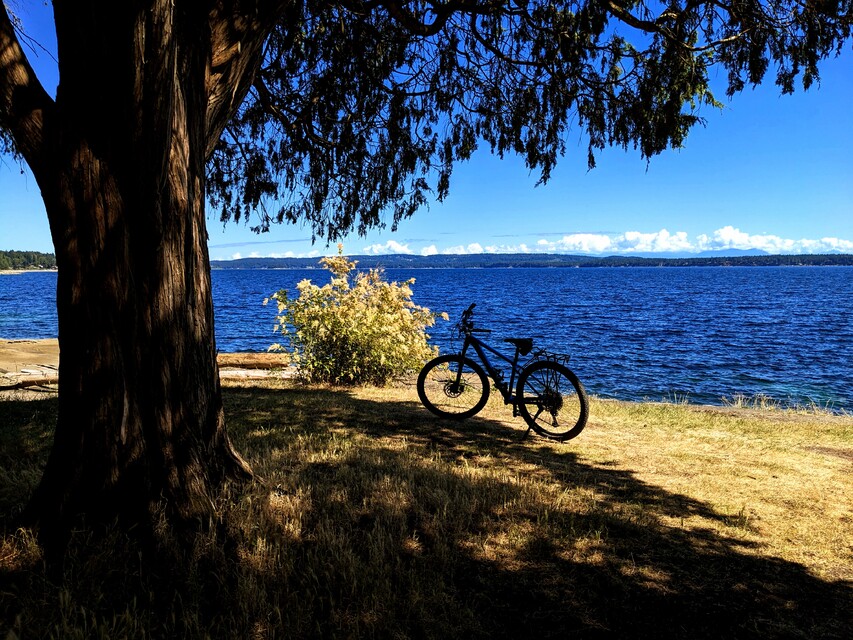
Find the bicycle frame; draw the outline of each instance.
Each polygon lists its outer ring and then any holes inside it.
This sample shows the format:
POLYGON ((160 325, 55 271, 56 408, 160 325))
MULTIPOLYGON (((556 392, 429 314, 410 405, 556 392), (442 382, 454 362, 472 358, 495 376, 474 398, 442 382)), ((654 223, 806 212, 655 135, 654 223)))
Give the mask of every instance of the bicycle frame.
MULTIPOLYGON (((515 407, 517 400, 512 391, 516 377, 523 370, 518 364, 520 349, 516 348, 514 357, 510 359, 472 334, 476 329, 465 331, 465 337, 460 354, 464 358, 469 347, 473 347, 481 362, 485 367, 488 374, 495 384, 496 389, 501 393, 505 404, 511 404, 515 407), (511 365, 510 379, 508 383, 503 380, 503 373, 493 366, 485 351, 490 352, 511 365)), ((461 368, 458 376, 461 376, 461 368)))
POLYGON ((528 426, 525 436, 532 430, 546 438, 563 441, 576 437, 586 425, 589 412, 587 395, 576 375, 567 367, 568 355, 552 353, 541 349, 533 350, 533 338, 506 338, 505 342, 515 346, 515 353, 511 358, 474 335, 492 331, 475 327, 472 317, 475 304, 472 303, 462 314, 460 322, 454 328, 453 340, 462 339, 461 351, 437 356, 425 364, 419 373, 416 385, 419 398, 427 410, 442 418, 461 420, 474 416, 487 405, 490 390, 494 387, 504 400, 504 404, 512 404, 514 417, 521 414, 528 426), (499 358, 510 366, 509 380, 504 380, 506 366, 494 361, 490 357, 499 358), (520 364, 518 360, 532 352, 531 357, 520 364))

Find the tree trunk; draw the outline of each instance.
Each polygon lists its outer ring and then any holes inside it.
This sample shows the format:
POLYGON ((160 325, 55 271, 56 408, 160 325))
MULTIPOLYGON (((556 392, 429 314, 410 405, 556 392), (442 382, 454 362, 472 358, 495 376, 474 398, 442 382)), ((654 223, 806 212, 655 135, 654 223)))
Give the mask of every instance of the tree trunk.
POLYGON ((55 3, 61 80, 54 109, 46 118, 43 133, 51 152, 29 160, 46 204, 57 257, 57 302, 59 326, 59 413, 53 447, 41 482, 26 513, 39 523, 42 543, 61 551, 71 528, 83 515, 87 524, 121 517, 142 525, 163 509, 172 523, 190 522, 211 512, 213 496, 227 479, 252 475, 248 467, 232 447, 225 429, 217 365, 205 214, 205 163, 231 111, 245 93, 263 38, 255 37, 254 48, 237 46, 240 23, 209 11, 177 13, 172 2, 151 2, 145 9, 109 0, 90 12, 55 3), (215 40, 207 20, 216 17, 228 27, 215 40))
POLYGON ((61 174, 59 199, 51 204, 51 220, 64 219, 60 229, 53 225, 58 265, 57 298, 60 355, 59 378, 59 411, 54 443, 43 478, 30 506, 39 521, 43 542, 60 546, 77 516, 85 513, 89 522, 123 516, 136 523, 145 523, 149 511, 162 502, 171 521, 188 521, 210 511, 212 492, 228 477, 250 472, 231 446, 225 430, 215 348, 212 301, 203 207, 188 185, 199 181, 172 175, 160 195, 170 205, 168 217, 152 215, 151 203, 130 202, 101 162, 82 144, 71 170, 61 174))

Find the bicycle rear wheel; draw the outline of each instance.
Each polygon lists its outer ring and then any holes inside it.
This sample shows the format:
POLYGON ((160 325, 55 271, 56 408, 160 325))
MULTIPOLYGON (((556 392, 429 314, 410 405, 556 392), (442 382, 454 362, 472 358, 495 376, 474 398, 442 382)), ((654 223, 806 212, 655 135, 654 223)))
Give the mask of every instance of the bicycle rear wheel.
POLYGON ((540 360, 529 365, 521 372, 517 386, 516 397, 520 413, 530 427, 542 436, 555 440, 564 441, 576 437, 586 425, 588 417, 588 399, 584 388, 575 374, 564 365, 548 360, 540 360))
POLYGON ((448 354, 434 359, 427 363, 421 371, 417 381, 417 389, 420 400, 429 411, 441 417, 460 420, 473 416, 483 408, 488 400, 490 389, 487 376, 480 366, 473 361, 458 354, 448 354))

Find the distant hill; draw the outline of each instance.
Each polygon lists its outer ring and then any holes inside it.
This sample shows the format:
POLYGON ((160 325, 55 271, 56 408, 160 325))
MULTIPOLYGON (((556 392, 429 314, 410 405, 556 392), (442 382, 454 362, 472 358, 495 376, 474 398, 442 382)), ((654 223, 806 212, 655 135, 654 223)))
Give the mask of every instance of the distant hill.
POLYGON ((52 269, 56 267, 55 255, 32 251, 0 251, 0 270, 52 269))
MULTIPOLYGON (((853 254, 783 255, 754 254, 750 253, 739 255, 712 255, 674 258, 626 256, 592 257, 588 256, 553 254, 478 254, 470 255, 444 254, 428 256, 401 254, 348 256, 357 261, 360 268, 522 268, 573 267, 640 267, 717 266, 853 266, 853 254)), ((319 258, 243 258, 234 260, 211 261, 212 269, 309 269, 320 268, 319 258)))
MULTIPOLYGON (((669 259, 717 258, 745 257, 766 256, 770 255, 765 251, 757 249, 724 249, 720 250, 713 250, 698 252, 668 252, 665 257, 669 259)), ((631 257, 639 257, 643 258, 656 259, 661 257, 661 253, 644 253, 640 252, 631 254, 631 257)))
MULTIPOLYGON (((628 256, 597 257, 576 255, 527 253, 523 254, 442 254, 427 256, 400 254, 349 256, 357 261, 360 268, 410 269, 469 268, 490 268, 649 267, 710 266, 853 266, 853 254, 777 255, 770 255, 763 253, 741 252, 737 255, 719 255, 718 251, 686 257, 628 256)), ((243 258, 234 260, 211 260, 212 269, 320 269, 319 258, 243 258)), ((31 251, 0 251, 0 270, 56 269, 55 255, 31 251)))
POLYGON ((745 257, 766 256, 770 255, 765 251, 754 249, 732 249, 728 250, 722 250, 706 251, 691 255, 680 256, 678 257, 694 258, 704 258, 737 257, 745 257))

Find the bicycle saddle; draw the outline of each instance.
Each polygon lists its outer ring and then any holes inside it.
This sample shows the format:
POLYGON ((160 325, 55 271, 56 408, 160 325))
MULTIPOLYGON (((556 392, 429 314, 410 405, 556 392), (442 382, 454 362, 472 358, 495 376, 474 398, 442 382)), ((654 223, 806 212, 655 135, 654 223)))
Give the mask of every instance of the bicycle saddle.
POLYGON ((505 338, 504 341, 508 343, 513 344, 518 350, 520 355, 523 356, 527 355, 531 351, 533 344, 533 340, 530 338, 505 338))

